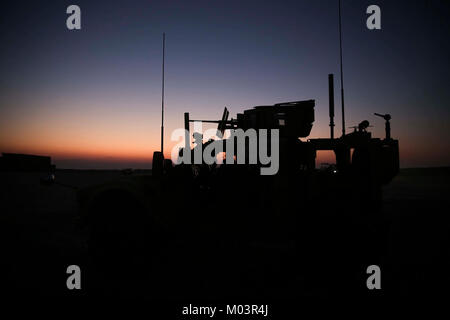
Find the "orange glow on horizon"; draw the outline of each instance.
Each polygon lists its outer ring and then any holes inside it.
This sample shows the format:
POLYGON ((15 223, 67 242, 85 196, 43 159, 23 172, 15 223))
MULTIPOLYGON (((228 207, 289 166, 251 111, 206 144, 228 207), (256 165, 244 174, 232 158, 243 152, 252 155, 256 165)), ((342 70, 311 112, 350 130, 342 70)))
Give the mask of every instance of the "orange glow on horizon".
MULTIPOLYGON (((56 104, 58 101, 44 105, 44 102, 37 104, 27 113, 14 113, 13 108, 0 119, 0 152, 45 155, 50 156, 55 160, 78 160, 111 163, 119 167, 121 162, 139 165, 151 163, 154 151, 159 151, 160 145, 160 116, 158 108, 142 107, 144 102, 136 100, 134 108, 124 109, 118 102, 111 99, 106 102, 102 101, 95 101, 90 103, 77 101, 66 101, 64 109, 58 109, 56 104), (91 107, 86 110, 81 111, 80 104, 87 104, 91 107)), ((433 166, 441 166, 446 163, 450 152, 449 147, 437 148, 428 142, 432 140, 429 134, 416 135, 413 139, 402 133, 400 126, 395 129, 401 134, 395 137, 400 140, 400 157, 402 166, 422 166, 426 164, 433 166)), ((179 141, 171 141, 171 133, 176 129, 183 127, 182 111, 171 111, 166 119, 165 128, 165 136, 164 157, 170 160, 172 149, 179 141)), ((327 121, 317 117, 309 138, 316 137, 327 137, 329 134, 327 126, 319 125, 327 121)), ((328 155, 318 153, 316 163, 331 162, 332 158, 328 155)), ((204 118, 215 119, 216 110, 208 110, 204 118)), ((383 127, 379 126, 373 129, 378 131, 372 135, 378 137, 383 135, 383 127)), ((196 117, 200 112, 192 112, 192 117, 196 117)), ((204 129, 209 129, 205 124, 204 129)))

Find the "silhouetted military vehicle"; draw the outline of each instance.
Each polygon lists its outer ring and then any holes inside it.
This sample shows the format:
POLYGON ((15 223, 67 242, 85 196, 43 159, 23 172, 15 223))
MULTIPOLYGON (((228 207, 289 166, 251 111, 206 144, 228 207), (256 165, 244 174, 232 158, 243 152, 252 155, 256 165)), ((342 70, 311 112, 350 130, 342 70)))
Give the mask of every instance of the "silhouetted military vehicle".
MULTIPOLYGON (((125 287, 137 294, 152 287, 160 297, 168 292, 178 292, 181 297, 206 296, 290 296, 295 293, 327 292, 335 288, 365 288, 365 267, 383 262, 383 241, 387 236, 383 217, 380 212, 382 186, 390 182, 399 170, 398 141, 390 138, 390 115, 381 115, 386 121, 386 137, 382 139, 370 136, 368 120, 362 122, 350 133, 335 139, 333 134, 334 101, 330 98, 330 138, 308 139, 314 120, 315 100, 287 102, 268 106, 258 106, 237 115, 236 119, 228 120, 229 112, 225 109, 222 119, 207 122, 218 123, 218 131, 223 133, 228 129, 279 129, 279 171, 274 175, 261 175, 259 169, 266 165, 259 162, 252 164, 225 163, 221 165, 195 164, 180 164, 174 166, 159 153, 154 154, 152 175, 127 176, 109 183, 80 190, 78 194, 84 224, 88 227, 90 248, 98 273, 107 278, 122 279, 114 282, 114 288, 125 287), (315 163, 316 155, 319 150, 331 150, 336 156, 336 163, 327 170, 318 170, 315 163), (336 275, 337 270, 341 273, 331 280, 330 273, 336 275), (357 282, 353 281, 359 273, 361 277, 357 282)), ((194 121, 185 113, 185 128, 189 137, 189 123, 194 121)), ((211 141, 202 144, 198 139, 196 147, 203 147, 211 141)), ((107 281, 97 287, 110 288, 107 281)), ((330 77, 330 97, 333 92, 333 83, 330 77)))

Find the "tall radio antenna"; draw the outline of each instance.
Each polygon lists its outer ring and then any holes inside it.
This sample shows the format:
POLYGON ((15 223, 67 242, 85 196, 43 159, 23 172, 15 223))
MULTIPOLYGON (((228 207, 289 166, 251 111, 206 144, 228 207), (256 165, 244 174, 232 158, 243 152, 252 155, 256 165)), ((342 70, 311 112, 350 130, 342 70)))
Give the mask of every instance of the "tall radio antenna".
POLYGON ((161 108, 161 116, 162 114, 161 123, 161 152, 163 155, 164 143, 164 87, 165 83, 164 79, 165 73, 164 66, 165 68, 165 33, 163 33, 163 40, 162 45, 163 49, 162 66, 162 89, 161 108))
POLYGON ((344 95, 343 74, 343 68, 342 47, 342 33, 341 12, 341 0, 339 0, 339 34, 340 54, 340 73, 341 93, 341 97, 342 117, 342 136, 345 136, 345 116, 344 99, 344 95))

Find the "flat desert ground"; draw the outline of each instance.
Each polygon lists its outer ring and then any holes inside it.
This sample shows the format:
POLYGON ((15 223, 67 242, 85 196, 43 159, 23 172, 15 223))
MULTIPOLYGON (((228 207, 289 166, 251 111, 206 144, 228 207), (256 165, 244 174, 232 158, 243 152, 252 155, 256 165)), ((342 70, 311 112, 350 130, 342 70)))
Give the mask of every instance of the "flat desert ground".
MULTIPOLYGON (((89 263, 86 233, 78 225, 76 193, 70 186, 82 187, 107 181, 121 176, 121 171, 100 171, 56 170, 56 178, 60 185, 42 186, 39 181, 44 173, 22 173, 6 172, 0 173, 1 198, 0 223, 2 283, 0 287, 2 293, 11 297, 29 297, 82 295, 89 294, 89 289, 75 293, 66 289, 66 267, 75 264, 88 269, 89 263)), ((450 188, 450 168, 419 168, 417 169, 402 169, 400 173, 384 190, 383 214, 387 219, 389 226, 385 263, 387 270, 382 276, 383 290, 393 296, 427 295, 445 291, 450 284, 450 226, 449 222, 450 188)), ((89 282, 89 272, 87 272, 88 279, 83 279, 83 283, 89 282)))

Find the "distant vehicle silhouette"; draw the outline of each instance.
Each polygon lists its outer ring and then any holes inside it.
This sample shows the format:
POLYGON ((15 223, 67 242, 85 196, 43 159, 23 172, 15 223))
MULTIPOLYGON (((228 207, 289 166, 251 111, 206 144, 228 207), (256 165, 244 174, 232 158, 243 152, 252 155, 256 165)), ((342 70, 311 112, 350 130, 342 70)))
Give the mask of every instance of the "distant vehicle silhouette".
POLYGON ((51 185, 55 183, 55 175, 52 173, 49 174, 44 177, 41 177, 40 181, 42 185, 51 185))

